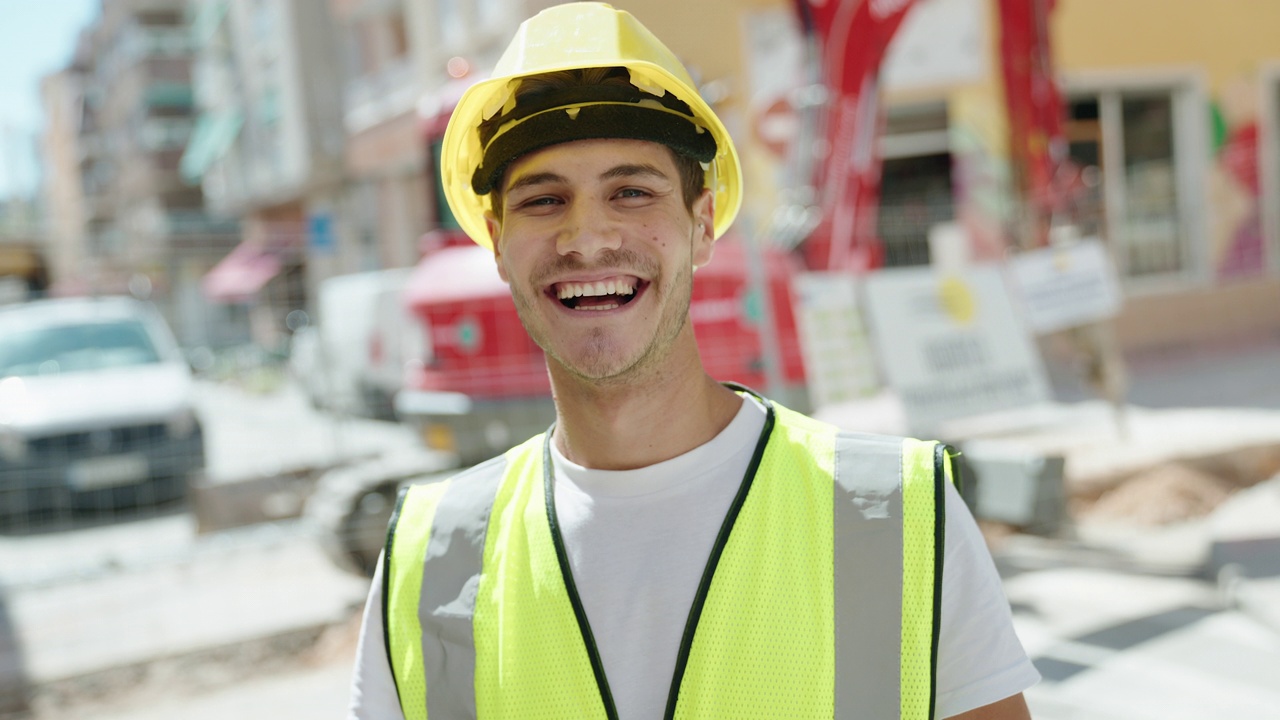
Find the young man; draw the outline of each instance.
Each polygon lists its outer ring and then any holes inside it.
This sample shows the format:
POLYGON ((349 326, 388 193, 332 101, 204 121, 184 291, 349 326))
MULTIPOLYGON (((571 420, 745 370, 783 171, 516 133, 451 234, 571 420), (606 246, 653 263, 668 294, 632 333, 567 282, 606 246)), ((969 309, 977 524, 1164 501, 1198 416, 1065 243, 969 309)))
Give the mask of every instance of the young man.
POLYGON ((473 87, 455 109, 442 149, 442 173, 450 205, 467 233, 493 253, 527 331, 545 351, 558 416, 552 430, 444 483, 414 486, 401 496, 365 613, 352 697, 353 718, 920 718, 1027 719, 1021 692, 1038 678, 1015 636, 997 575, 977 529, 950 483, 947 456, 935 443, 843 433, 706 375, 688 316, 693 271, 711 260, 715 239, 734 220, 742 183, 731 139, 673 55, 631 16, 595 2, 558 5, 525 22, 491 79, 473 87))

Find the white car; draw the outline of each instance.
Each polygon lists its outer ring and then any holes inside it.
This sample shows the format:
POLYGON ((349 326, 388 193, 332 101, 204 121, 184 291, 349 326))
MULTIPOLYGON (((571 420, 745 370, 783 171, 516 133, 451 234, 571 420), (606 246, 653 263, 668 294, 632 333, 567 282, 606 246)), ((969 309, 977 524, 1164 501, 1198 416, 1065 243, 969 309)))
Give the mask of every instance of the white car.
POLYGON ((77 508, 100 509, 169 501, 186 496, 190 478, 204 468, 204 443, 201 425, 194 409, 192 372, 165 321, 151 305, 128 298, 46 300, 0 308, 0 517, 16 518, 77 508))

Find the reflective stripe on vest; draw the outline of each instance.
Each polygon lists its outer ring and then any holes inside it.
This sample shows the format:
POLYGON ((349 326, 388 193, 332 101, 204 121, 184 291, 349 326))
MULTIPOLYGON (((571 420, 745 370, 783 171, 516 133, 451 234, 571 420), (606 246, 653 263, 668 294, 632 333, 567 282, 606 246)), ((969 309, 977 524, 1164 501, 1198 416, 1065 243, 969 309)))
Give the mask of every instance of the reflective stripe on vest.
MULTIPOLYGON (((940 446, 933 443, 837 432, 833 427, 776 406, 777 420, 754 480, 731 533, 718 544, 720 559, 689 620, 697 627, 677 669, 678 700, 667 714, 672 717, 932 718, 942 553, 942 477, 950 472, 940 446)), ((596 678, 594 639, 582 635, 550 532, 542 481, 541 436, 443 484, 411 487, 403 494, 389 533, 383 608, 388 652, 406 720, 466 718, 607 718, 612 701, 596 678)))

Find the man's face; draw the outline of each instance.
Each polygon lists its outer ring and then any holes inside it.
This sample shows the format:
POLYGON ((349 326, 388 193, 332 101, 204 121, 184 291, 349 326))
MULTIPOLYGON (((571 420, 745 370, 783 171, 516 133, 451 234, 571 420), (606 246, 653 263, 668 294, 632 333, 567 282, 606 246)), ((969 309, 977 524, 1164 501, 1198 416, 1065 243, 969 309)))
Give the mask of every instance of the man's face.
POLYGON ((666 358, 687 322, 693 268, 709 262, 714 237, 711 193, 705 190, 690 210, 683 201, 677 168, 667 147, 646 141, 608 139, 567 142, 524 156, 511 165, 504 180, 502 220, 489 219, 499 273, 510 286, 523 325, 553 361, 578 378, 600 381, 637 377, 666 358))

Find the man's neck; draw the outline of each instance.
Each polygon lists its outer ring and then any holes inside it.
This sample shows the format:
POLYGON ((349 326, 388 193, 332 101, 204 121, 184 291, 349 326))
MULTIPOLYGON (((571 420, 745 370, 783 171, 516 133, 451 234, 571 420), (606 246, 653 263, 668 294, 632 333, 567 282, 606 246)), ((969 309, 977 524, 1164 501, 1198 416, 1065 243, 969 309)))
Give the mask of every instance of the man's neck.
POLYGON ((700 362, 694 360, 693 367, 650 379, 646 382, 602 386, 551 375, 556 398, 557 422, 554 440, 563 456, 578 464, 592 469, 620 470, 644 467, 681 455, 712 439, 731 422, 741 406, 741 398, 706 374, 700 362))

